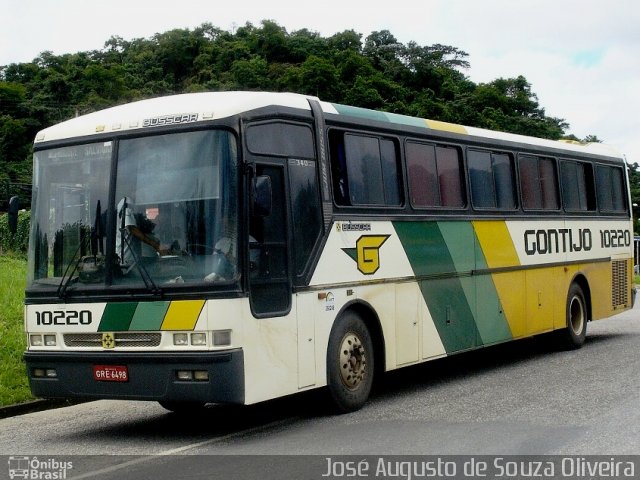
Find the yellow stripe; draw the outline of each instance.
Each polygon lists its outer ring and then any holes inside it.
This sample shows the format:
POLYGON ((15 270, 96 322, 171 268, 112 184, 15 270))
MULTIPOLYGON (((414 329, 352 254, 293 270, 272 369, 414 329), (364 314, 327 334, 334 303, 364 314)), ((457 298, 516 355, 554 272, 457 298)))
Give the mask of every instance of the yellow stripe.
MULTIPOLYGON (((525 272, 521 271, 497 273, 491 275, 510 329, 514 338, 522 337, 528 334, 525 306, 526 293, 525 272)), ((505 221, 476 221, 472 223, 486 261, 488 268, 514 267, 520 265, 519 259, 505 221)))
POLYGON ((486 261, 489 268, 511 267, 520 265, 519 259, 505 221, 474 221, 473 226, 481 246, 486 261))
POLYGON ((205 300, 188 300, 186 301, 172 301, 167 311, 160 330, 192 330, 194 329, 205 302, 205 300))
POLYGON ((433 120, 428 120, 427 118, 426 123, 428 128, 438 130, 450 132, 455 133, 466 134, 468 133, 465 127, 461 125, 445 122, 433 120))

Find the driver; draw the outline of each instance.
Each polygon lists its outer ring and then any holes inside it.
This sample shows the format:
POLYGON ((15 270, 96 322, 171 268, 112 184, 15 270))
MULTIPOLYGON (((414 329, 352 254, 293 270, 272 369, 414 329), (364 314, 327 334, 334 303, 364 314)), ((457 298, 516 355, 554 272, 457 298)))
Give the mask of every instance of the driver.
POLYGON ((203 278, 207 282, 223 281, 233 279, 236 273, 235 264, 236 266, 235 246, 234 242, 230 237, 226 236, 216 242, 214 249, 212 272, 203 278))
POLYGON ((152 258, 158 255, 166 255, 170 253, 170 247, 163 244, 150 233, 156 225, 143 215, 139 214, 134 214, 133 209, 134 205, 129 197, 123 197, 117 205, 117 227, 119 232, 116 236, 116 253, 120 259, 121 266, 130 269, 135 263, 135 257, 131 249, 137 242, 140 246, 138 256, 144 259, 152 258))

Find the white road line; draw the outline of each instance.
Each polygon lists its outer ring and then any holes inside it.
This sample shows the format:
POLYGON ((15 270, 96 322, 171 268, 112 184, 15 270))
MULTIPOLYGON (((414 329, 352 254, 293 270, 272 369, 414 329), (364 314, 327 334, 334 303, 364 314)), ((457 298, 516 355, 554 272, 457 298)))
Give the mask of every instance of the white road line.
POLYGON ((97 475, 114 472, 132 466, 155 460, 159 456, 166 456, 178 454, 186 451, 207 445, 225 441, 234 437, 256 433, 260 431, 287 424, 297 419, 289 419, 276 421, 263 425, 228 434, 221 437, 218 437, 204 441, 195 443, 181 447, 168 450, 153 454, 151 454, 122 463, 98 470, 92 471, 81 475, 67 478, 69 480, 80 480, 88 478, 95 478, 97 475))

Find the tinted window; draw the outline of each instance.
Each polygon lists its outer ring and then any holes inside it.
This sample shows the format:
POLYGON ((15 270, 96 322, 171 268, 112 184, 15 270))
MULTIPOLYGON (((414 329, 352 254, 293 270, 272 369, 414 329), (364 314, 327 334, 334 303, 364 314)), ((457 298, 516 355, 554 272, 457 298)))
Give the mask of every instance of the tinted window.
POLYGON ((347 166, 347 173, 351 205, 381 205, 385 203, 384 191, 382 187, 383 183, 382 167, 380 155, 380 146, 378 138, 357 136, 347 134, 344 138, 347 166))
POLYGON ((251 125, 247 130, 246 136, 248 149, 255 154, 269 155, 313 159, 314 157, 314 147, 312 131, 308 126, 293 124, 282 122, 273 122, 269 123, 251 125))
POLYGON ((560 166, 563 203, 566 210, 571 211, 587 211, 595 209, 595 199, 592 168, 590 164, 585 164, 580 162, 568 161, 561 161, 560 166))
POLYGON ((445 206, 459 208, 465 205, 461 172, 461 157, 459 149, 452 147, 431 145, 414 142, 406 142, 406 158, 408 171, 410 196, 412 204, 416 207, 441 207, 445 206))
POLYGON ((495 183, 497 207, 501 209, 516 209, 516 197, 513 172, 513 161, 511 156, 506 154, 492 154, 492 160, 493 174, 495 183))
POLYGON ((556 168, 554 159, 529 155, 521 155, 519 158, 519 171, 523 205, 525 209, 552 210, 557 210, 559 207, 559 195, 556 168))
POLYGON ((395 144, 390 140, 381 139, 380 142, 380 148, 381 162, 383 181, 383 189, 385 193, 385 203, 389 205, 399 205, 401 203, 401 191, 399 185, 399 178, 395 144))
POLYGON ((513 163, 511 158, 508 154, 483 151, 470 150, 468 154, 469 169, 472 197, 472 201, 475 207, 484 208, 515 209, 516 205, 515 198, 515 189, 513 179, 513 163))
POLYGON ((489 152, 469 151, 468 158, 468 164, 471 189, 472 202, 475 207, 495 207, 496 205, 494 182, 493 178, 491 162, 491 155, 489 152))
POLYGON ((321 212, 315 161, 291 159, 289 163, 289 176, 291 196, 293 224, 294 255, 297 275, 302 274, 321 230, 321 212))
POLYGON ((330 143, 334 194, 337 205, 367 206, 398 206, 402 204, 401 179, 396 145, 393 140, 376 137, 333 131, 330 135, 330 143))
POLYGON ((622 212, 626 211, 626 203, 624 195, 624 188, 623 173, 621 168, 605 166, 600 165, 596 167, 596 180, 598 204, 601 211, 610 212, 622 212))
POLYGON ((413 205, 421 207, 430 206, 441 206, 440 193, 436 163, 435 146, 412 143, 407 143, 406 148, 406 157, 408 172, 410 199, 413 205))

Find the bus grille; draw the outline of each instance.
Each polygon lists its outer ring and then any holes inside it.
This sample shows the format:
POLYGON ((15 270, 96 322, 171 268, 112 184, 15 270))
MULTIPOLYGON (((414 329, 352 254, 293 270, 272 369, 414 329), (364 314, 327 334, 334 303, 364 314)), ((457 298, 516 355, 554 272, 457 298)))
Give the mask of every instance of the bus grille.
POLYGON ((628 282, 629 277, 628 266, 628 262, 624 260, 612 262, 612 307, 615 309, 628 306, 630 292, 628 282))
MULTIPOLYGON (((115 347, 156 347, 160 345, 161 341, 161 333, 133 332, 115 332, 115 347)), ((93 347, 102 348, 102 333, 87 333, 85 334, 64 334, 64 344, 69 347, 93 347)))

